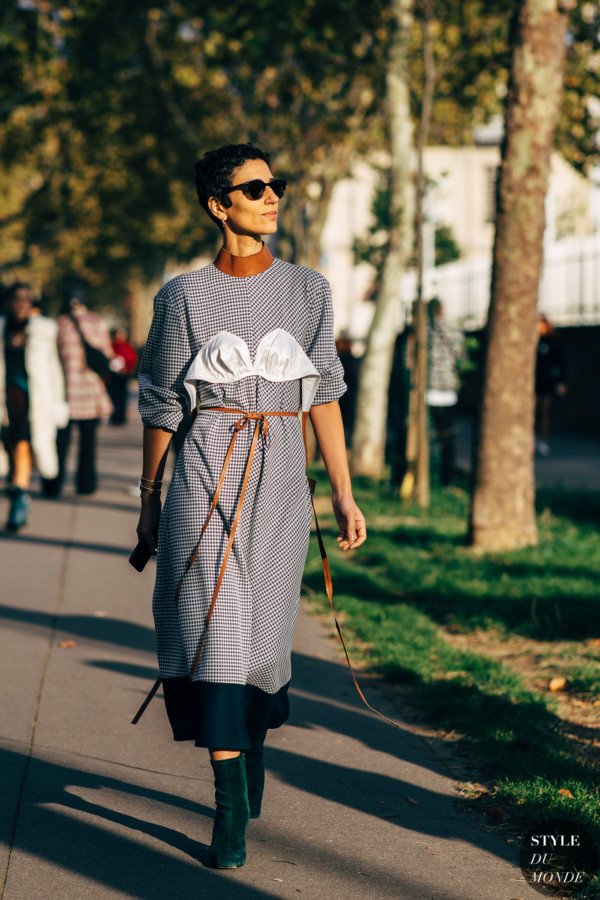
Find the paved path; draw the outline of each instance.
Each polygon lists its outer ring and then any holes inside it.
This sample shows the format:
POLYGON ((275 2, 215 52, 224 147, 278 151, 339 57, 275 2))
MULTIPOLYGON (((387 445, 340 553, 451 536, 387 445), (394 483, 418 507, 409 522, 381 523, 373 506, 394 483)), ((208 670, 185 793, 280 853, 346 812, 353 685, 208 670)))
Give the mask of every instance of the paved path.
MULTIPOLYGON (((587 491, 600 491, 600 438, 591 434, 563 433, 552 434, 551 441, 551 454, 547 457, 535 457, 535 477, 537 487, 559 488, 568 490, 587 491)), ((470 472, 472 459, 473 419, 462 415, 457 422, 457 466, 465 472, 470 472)))
MULTIPOLYGON (((515 859, 517 846, 492 833, 457 797, 453 754, 439 741, 412 725, 373 688, 365 688, 372 702, 404 724, 398 731, 362 708, 328 623, 302 610, 296 635, 289 724, 270 732, 266 751, 267 778, 263 817, 249 824, 247 866, 231 872, 215 872, 204 865, 212 827, 214 789, 207 751, 172 742, 160 698, 155 700, 137 728, 128 723, 155 674, 150 608, 154 561, 139 575, 127 563, 137 523, 137 499, 131 493, 140 469, 141 428, 135 420, 124 429, 101 427, 101 490, 92 497, 76 498, 69 484, 60 502, 35 498, 32 521, 18 537, 1 536, 2 585, 0 594, 1 832, 1 870, 6 900, 130 897, 140 898, 211 897, 401 898, 405 900, 502 900, 539 897, 523 883, 515 859)), ((7 500, 0 499, 0 515, 4 522, 7 500)))

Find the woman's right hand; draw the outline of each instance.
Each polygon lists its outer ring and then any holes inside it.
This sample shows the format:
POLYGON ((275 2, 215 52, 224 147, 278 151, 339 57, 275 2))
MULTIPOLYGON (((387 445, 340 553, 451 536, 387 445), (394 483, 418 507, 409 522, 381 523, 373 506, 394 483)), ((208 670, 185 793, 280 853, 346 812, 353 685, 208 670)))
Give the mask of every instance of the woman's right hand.
POLYGON ((160 494, 147 494, 143 493, 141 496, 141 508, 140 515, 136 531, 139 541, 145 541, 153 555, 156 554, 158 530, 162 506, 161 501, 160 494))

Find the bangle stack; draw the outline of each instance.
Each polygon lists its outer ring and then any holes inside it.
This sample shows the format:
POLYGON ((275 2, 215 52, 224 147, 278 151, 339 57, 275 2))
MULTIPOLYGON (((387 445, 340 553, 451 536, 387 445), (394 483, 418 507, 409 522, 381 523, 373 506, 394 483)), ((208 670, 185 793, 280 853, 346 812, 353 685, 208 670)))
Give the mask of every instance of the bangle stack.
POLYGON ((156 494, 161 495, 162 479, 148 479, 141 475, 140 484, 140 494, 156 494))

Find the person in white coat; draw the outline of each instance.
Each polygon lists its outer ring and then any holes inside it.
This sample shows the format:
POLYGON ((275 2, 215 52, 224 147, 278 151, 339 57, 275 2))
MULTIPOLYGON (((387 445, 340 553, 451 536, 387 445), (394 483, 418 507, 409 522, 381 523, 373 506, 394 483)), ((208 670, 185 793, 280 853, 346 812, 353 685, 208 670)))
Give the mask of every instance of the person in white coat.
POLYGON ((57 430, 68 423, 69 409, 66 398, 64 377, 57 346, 57 324, 48 317, 33 313, 32 287, 24 283, 16 283, 8 289, 6 315, 0 317, 0 423, 2 440, 0 444, 0 474, 7 479, 7 492, 10 499, 10 507, 6 527, 14 531, 26 524, 31 504, 29 491, 32 468, 34 462, 42 478, 55 478, 58 473, 58 461, 56 441, 57 430))

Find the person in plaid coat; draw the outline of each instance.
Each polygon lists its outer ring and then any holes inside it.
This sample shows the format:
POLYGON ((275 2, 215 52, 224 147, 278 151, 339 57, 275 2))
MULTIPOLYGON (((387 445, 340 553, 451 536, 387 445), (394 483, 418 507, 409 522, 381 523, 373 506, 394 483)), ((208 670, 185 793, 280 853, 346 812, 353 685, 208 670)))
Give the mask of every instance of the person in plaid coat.
POLYGON ((96 373, 87 367, 84 347, 78 330, 71 317, 75 317, 86 340, 99 349, 112 361, 115 357, 108 327, 100 315, 88 309, 80 297, 70 295, 64 305, 62 314, 58 318, 58 349, 65 376, 67 399, 69 406, 69 424, 58 434, 59 476, 53 482, 44 484, 46 495, 58 496, 64 483, 66 461, 73 425, 79 429, 79 443, 76 479, 76 493, 81 494, 92 494, 97 488, 96 451, 96 435, 99 422, 108 419, 113 412, 114 408, 103 379, 96 373))

